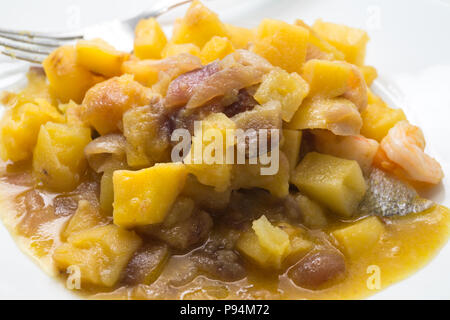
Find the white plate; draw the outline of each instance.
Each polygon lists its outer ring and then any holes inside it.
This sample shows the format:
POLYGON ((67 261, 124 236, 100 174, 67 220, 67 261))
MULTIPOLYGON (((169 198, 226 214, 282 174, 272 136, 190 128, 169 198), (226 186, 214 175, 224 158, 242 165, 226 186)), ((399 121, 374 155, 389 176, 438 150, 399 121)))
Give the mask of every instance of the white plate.
MULTIPOLYGON (((291 22, 300 17, 310 23, 319 18, 366 29, 370 33, 371 41, 368 47, 367 63, 376 67, 380 75, 375 88, 388 101, 404 109, 410 121, 422 128, 428 142, 427 151, 439 160, 446 174, 450 176, 450 150, 448 146, 450 135, 450 43, 447 38, 450 27, 450 0, 444 0, 289 0, 215 0, 205 3, 220 14, 223 21, 250 27, 256 26, 261 19, 269 17, 291 22)), ((151 2, 135 0, 120 1, 100 0, 95 1, 87 0, 43 0, 39 1, 15 0, 0 5, 0 27, 48 30, 69 30, 116 18, 129 17, 147 8, 151 2)), ((20 252, 4 227, 0 226, 1 253, 0 258, 0 298, 65 299, 75 297, 59 283, 46 275, 27 257, 20 252)), ((450 299, 450 244, 448 244, 430 264, 409 278, 375 295, 379 299, 450 299)), ((0 57, 0 88, 11 83, 22 84, 24 64, 11 63, 0 57)), ((450 206, 450 200, 445 191, 450 189, 450 180, 446 176, 442 186, 433 193, 433 199, 445 205, 450 206)), ((160 19, 166 26, 175 16, 183 15, 183 8, 160 19)))

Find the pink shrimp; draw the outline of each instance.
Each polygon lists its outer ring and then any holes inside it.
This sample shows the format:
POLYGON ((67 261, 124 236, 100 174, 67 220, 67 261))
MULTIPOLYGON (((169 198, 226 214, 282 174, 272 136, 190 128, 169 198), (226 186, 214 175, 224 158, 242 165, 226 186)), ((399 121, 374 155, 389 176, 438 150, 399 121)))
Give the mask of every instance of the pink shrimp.
POLYGON ((392 127, 387 135, 381 142, 380 147, 385 153, 388 159, 404 170, 407 175, 411 180, 433 184, 438 184, 442 179, 444 175, 440 164, 433 158, 428 155, 424 152, 425 145, 425 141, 421 128, 411 125, 407 120, 398 122, 393 128, 392 127))

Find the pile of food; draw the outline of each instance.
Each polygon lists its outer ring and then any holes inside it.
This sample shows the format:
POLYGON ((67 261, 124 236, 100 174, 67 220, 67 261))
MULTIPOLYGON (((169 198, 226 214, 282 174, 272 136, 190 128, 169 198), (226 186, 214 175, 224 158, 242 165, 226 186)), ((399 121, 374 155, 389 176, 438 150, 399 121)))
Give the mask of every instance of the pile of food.
POLYGON ((59 47, 44 60, 43 68, 32 67, 28 75, 29 83, 20 93, 6 92, 1 99, 6 108, 0 127, 0 152, 1 156, 0 203, 3 220, 20 244, 50 273, 58 276, 80 294, 102 298, 193 299, 235 299, 361 298, 385 287, 423 266, 447 240, 449 229, 449 210, 421 197, 418 193, 440 183, 444 175, 438 162, 424 152, 425 142, 421 129, 408 122, 403 110, 391 108, 369 88, 378 75, 374 68, 364 64, 368 34, 362 30, 318 20, 311 27, 299 19, 293 24, 265 18, 254 30, 226 24, 198 1, 192 2, 183 19, 176 20, 172 36, 168 41, 156 19, 141 20, 136 28, 133 53, 120 52, 101 39, 81 40, 76 45, 59 47), (211 154, 209 128, 219 132, 221 153, 227 133, 241 130, 249 133, 243 141, 231 141, 231 149, 244 148, 244 162, 193 162, 195 148, 215 159, 217 148, 211 154), (173 150, 179 141, 172 137, 180 128, 192 136, 191 149, 180 161, 174 161, 173 150), (259 141, 265 132, 274 143, 259 148, 257 162, 250 151, 251 142, 259 141), (276 162, 273 174, 261 174, 275 163, 262 162, 264 156, 276 162))

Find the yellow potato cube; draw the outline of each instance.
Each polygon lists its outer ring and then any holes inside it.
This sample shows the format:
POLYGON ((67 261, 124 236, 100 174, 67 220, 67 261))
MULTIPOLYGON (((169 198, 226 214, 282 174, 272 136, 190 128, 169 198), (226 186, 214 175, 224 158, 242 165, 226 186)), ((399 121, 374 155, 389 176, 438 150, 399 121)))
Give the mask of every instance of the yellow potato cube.
POLYGON ((105 222, 105 217, 103 217, 99 211, 99 208, 94 206, 89 202, 85 200, 80 200, 78 203, 78 207, 75 213, 71 218, 62 233, 63 239, 67 239, 70 235, 89 229, 99 225, 105 222))
POLYGON ((0 132, 1 136, 0 143, 0 155, 3 160, 19 161, 31 158, 33 150, 36 144, 38 134, 41 126, 49 121, 54 122, 64 122, 64 117, 59 113, 57 109, 44 99, 36 99, 34 103, 28 103, 17 105, 11 108, 7 109, 0 123, 0 132))
POLYGON ((76 46, 77 60, 77 64, 95 73, 100 74, 106 77, 111 77, 121 75, 121 66, 124 61, 128 59, 129 55, 126 53, 118 51, 113 47, 101 39, 95 39, 93 40, 81 40, 77 42, 76 46))
POLYGON ((336 98, 332 99, 306 99, 302 105, 295 114, 291 121, 287 126, 287 128, 296 130, 311 129, 326 129, 331 131, 337 135, 359 135, 362 125, 362 118, 355 104, 348 100, 343 98, 336 98))
POLYGON ((50 88, 52 92, 61 102, 66 103, 70 100, 81 103, 86 92, 86 91, 96 83, 101 81, 104 79, 98 76, 94 76, 91 72, 77 63, 77 53, 75 47, 71 46, 63 46, 56 49, 44 60, 43 65, 46 74, 50 84, 50 88))
POLYGON ((218 16, 203 5, 200 1, 194 0, 188 9, 184 17, 174 29, 173 35, 171 41, 178 44, 187 43, 191 43, 201 48, 214 36, 227 37, 228 33, 224 24, 219 20, 218 16))
POLYGON ((222 59, 229 54, 235 51, 235 49, 232 43, 228 38, 215 36, 205 44, 201 51, 201 59, 203 64, 207 64, 217 59, 221 60, 222 59))
POLYGON ((367 86, 371 86, 374 80, 377 79, 378 75, 377 71, 374 67, 370 66, 361 66, 360 65, 359 70, 363 76, 367 86))
POLYGON ((344 62, 313 59, 304 64, 302 76, 309 84, 310 88, 309 95, 314 96, 318 95, 327 98, 334 98, 343 95, 349 88, 349 82, 352 75, 352 66, 344 62))
POLYGON ((302 138, 302 131, 296 130, 283 129, 282 134, 283 132, 283 144, 280 150, 284 153, 289 163, 289 170, 292 171, 295 169, 298 163, 302 138))
POLYGON ((356 161, 343 159, 327 155, 312 152, 307 154, 297 167, 292 177, 292 181, 300 191, 320 203, 324 205, 336 213, 344 217, 349 217, 354 214, 358 206, 366 191, 366 184, 361 169, 356 161))
POLYGON ((289 255, 291 249, 289 235, 280 228, 273 225, 269 222, 265 216, 261 216, 258 220, 253 221, 252 230, 243 233, 236 243, 237 249, 244 255, 262 267, 267 268, 280 268, 284 259, 289 255))
POLYGON ((153 167, 136 171, 119 170, 114 172, 113 177, 114 193, 113 216, 115 224, 122 227, 129 228, 146 225, 161 223, 164 219, 184 186, 188 172, 185 166, 180 163, 168 163, 166 164, 157 164, 153 167))
POLYGON ((33 173, 37 181, 41 182, 46 186, 57 191, 69 191, 75 188, 78 184, 87 166, 87 162, 84 153, 84 149, 91 140, 91 133, 90 128, 69 126, 64 124, 60 124, 50 122, 41 126, 33 154, 33 173))
MULTIPOLYGON (((199 182, 205 185, 214 187, 217 192, 222 192, 228 189, 231 183, 233 164, 226 164, 227 129, 232 135, 237 125, 223 113, 213 113, 202 120, 202 129, 201 136, 199 131, 195 132, 189 154, 183 160, 187 167, 189 172, 195 176, 199 182)), ((229 145, 234 146, 234 143, 229 145)))
POLYGON ((155 18, 146 19, 140 20, 136 27, 135 32, 134 49, 134 53, 138 58, 143 59, 157 59, 161 58, 161 53, 163 49, 167 43, 167 39, 161 27, 155 18))
POLYGON ((351 257, 358 257, 363 254, 368 254, 376 243, 380 240, 384 231, 384 227, 381 221, 376 217, 369 217, 354 223, 347 227, 333 231, 331 234, 337 241, 347 255, 351 257))
POLYGON ((258 103, 262 105, 272 100, 278 100, 281 104, 281 115, 283 120, 287 122, 291 121, 292 118, 302 103, 304 98, 308 95, 309 89, 308 83, 300 76, 296 73, 289 73, 279 68, 277 68, 264 76, 263 81, 256 92, 254 96, 258 103))
POLYGON ((102 135, 119 131, 124 112, 134 107, 148 105, 153 95, 150 89, 143 86, 139 83, 133 80, 133 76, 129 75, 124 75, 120 77, 114 77, 96 85, 89 89, 83 101, 81 111, 81 119, 93 127, 102 135))
POLYGON ((309 228, 313 229, 324 228, 327 224, 327 219, 325 211, 319 204, 305 196, 299 193, 295 198, 301 212, 302 218, 302 223, 309 228))
POLYGON ((305 61, 309 35, 309 31, 301 26, 290 25, 290 24, 280 21, 268 19, 264 19, 258 27, 257 36, 252 51, 262 56, 275 66, 277 66, 289 72, 296 72, 300 74, 302 69, 302 66, 305 61))
POLYGON ((310 34, 309 40, 309 44, 315 47, 321 51, 325 53, 330 54, 336 60, 344 60, 345 57, 343 53, 336 49, 336 48, 319 36, 319 34, 315 32, 312 28, 303 21, 299 19, 300 20, 296 20, 296 25, 301 26, 309 30, 310 34))
POLYGON ((118 282, 121 273, 134 253, 140 247, 142 240, 135 233, 124 230, 114 225, 96 227, 82 231, 72 235, 67 239, 67 243, 64 243, 55 250, 53 257, 57 267, 62 271, 66 271, 68 267, 75 266, 79 268, 82 283, 92 284, 102 286, 111 287, 118 282))
POLYGON ((146 87, 150 87, 158 81, 158 75, 160 70, 155 67, 155 60, 145 60, 131 59, 126 61, 122 64, 121 69, 122 73, 127 74, 133 75, 135 80, 146 87))
POLYGON ((364 63, 367 42, 369 41, 369 37, 365 31, 359 29, 348 27, 348 26, 325 22, 320 19, 314 23, 313 28, 320 36, 344 54, 347 62, 358 65, 363 65, 364 63))
POLYGON ((255 30, 250 29, 229 24, 225 24, 227 30, 229 35, 229 38, 233 44, 236 49, 247 49, 251 43, 253 43, 256 37, 256 33, 255 30))
POLYGON ((400 121, 407 120, 403 110, 390 108, 390 107, 380 100, 378 100, 372 103, 369 103, 368 107, 361 113, 362 120, 363 122, 361 130, 361 134, 366 137, 372 139, 376 140, 379 142, 386 136, 389 131, 393 126, 400 121))
POLYGON ((191 43, 181 44, 176 44, 171 42, 167 44, 167 46, 163 49, 162 53, 162 57, 165 58, 178 55, 183 53, 187 53, 200 58, 201 56, 201 52, 200 48, 196 45, 191 43))

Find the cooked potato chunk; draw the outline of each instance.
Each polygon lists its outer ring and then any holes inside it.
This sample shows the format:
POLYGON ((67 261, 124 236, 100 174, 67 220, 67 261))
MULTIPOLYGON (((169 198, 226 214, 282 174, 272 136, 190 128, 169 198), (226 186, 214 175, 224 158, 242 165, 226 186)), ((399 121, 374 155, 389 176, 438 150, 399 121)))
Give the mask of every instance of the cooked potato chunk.
POLYGON ((350 63, 363 66, 366 52, 366 45, 369 39, 369 38, 366 32, 362 30, 342 25, 326 22, 325 22, 320 19, 314 23, 313 28, 319 35, 345 55, 345 60, 350 63))
POLYGON ((3 160, 19 161, 31 158, 34 147, 35 147, 40 126, 48 122, 64 122, 64 117, 59 113, 57 109, 44 99, 36 99, 34 103, 19 104, 9 109, 7 109, 0 123, 1 136, 0 143, 0 155, 3 160))
POLYGON ((291 249, 289 237, 286 232, 270 223, 265 216, 261 216, 258 220, 253 221, 252 229, 243 233, 236 244, 238 250, 247 257, 262 267, 269 268, 280 268, 283 261, 289 254, 291 249))
POLYGON ((89 201, 83 200, 78 201, 78 207, 75 213, 71 218, 62 233, 63 239, 67 239, 71 235, 81 231, 89 229, 99 225, 106 222, 104 215, 103 217, 99 211, 99 208, 94 206, 89 201))
POLYGON ((235 49, 231 41, 227 37, 222 37, 214 36, 204 45, 201 51, 201 55, 202 63, 206 65, 211 62, 218 59, 222 59, 229 54, 235 51, 235 49))
POLYGON ((128 59, 129 55, 126 53, 118 51, 106 42, 101 39, 96 39, 92 40, 81 40, 76 43, 77 64, 95 73, 108 77, 117 76, 121 74, 121 66, 124 61, 128 59))
POLYGON ((84 156, 84 149, 91 140, 91 132, 89 128, 81 127, 73 127, 63 124, 58 124, 50 122, 41 126, 37 140, 37 143, 33 153, 33 173, 37 181, 41 182, 47 187, 59 191, 69 191, 76 187, 80 180, 87 166, 87 162, 84 156))
POLYGON ((56 49, 44 60, 43 65, 46 74, 50 84, 50 88, 53 94, 64 103, 72 100, 78 103, 82 101, 86 91, 96 83, 102 81, 103 78, 92 74, 91 72, 77 63, 77 53, 75 47, 71 46, 63 46, 56 49))
POLYGON ((169 163, 167 164, 158 164, 150 168, 134 171, 121 170, 115 171, 113 176, 114 194, 114 212, 113 210, 114 223, 119 226, 128 228, 153 224, 161 223, 164 219, 184 186, 187 174, 186 168, 183 164, 177 163, 169 163))
POLYGON ((384 103, 381 99, 376 99, 371 104, 370 102, 368 106, 361 114, 363 124, 361 130, 361 134, 368 138, 376 140, 379 142, 385 137, 391 128, 395 126, 395 124, 403 120, 406 120, 406 117, 402 109, 395 109, 391 108, 384 103))
POLYGON ((151 94, 150 89, 145 87, 133 80, 133 77, 129 75, 124 75, 120 77, 115 77, 94 86, 87 92, 82 105, 81 116, 84 121, 96 129, 102 135, 119 131, 119 126, 121 122, 123 113, 127 110, 133 107, 146 105, 150 102, 151 94))
POLYGON ((219 36, 221 37, 228 36, 227 30, 224 24, 219 20, 218 16, 203 5, 199 1, 195 0, 188 9, 183 20, 181 20, 173 32, 172 41, 177 44, 186 43, 192 43, 201 48, 214 36, 219 36))
POLYGON ((268 19, 264 19, 258 27, 257 36, 252 50, 266 59, 275 66, 280 67, 288 72, 294 72, 301 73, 302 66, 306 57, 307 43, 309 36, 309 31, 301 26, 290 25, 290 24, 280 21, 268 19))
POLYGON ((298 194, 295 199, 299 208, 301 212, 302 218, 302 223, 309 228, 313 229, 322 228, 327 225, 327 219, 325 211, 319 204, 305 196, 300 194, 298 194))
POLYGON ((291 121, 286 128, 299 130, 306 129, 328 129, 336 135, 359 135, 362 124, 361 116, 355 104, 348 100, 343 98, 336 98, 332 99, 306 99, 302 105, 295 114, 291 121))
POLYGON ((55 250, 53 257, 57 267, 64 272, 69 266, 78 266, 80 269, 81 279, 82 283, 86 283, 108 287, 112 287, 119 279, 121 273, 134 253, 140 246, 142 241, 135 233, 124 230, 114 225, 109 225, 91 228, 72 235, 67 239, 67 243, 64 243, 55 250))
POLYGON ((300 154, 300 150, 302 138, 302 131, 296 130, 283 129, 282 134, 283 132, 283 144, 280 150, 284 153, 289 163, 289 169, 291 173, 297 166, 300 154))
POLYGON ((138 58, 143 59, 157 59, 161 58, 161 53, 163 49, 167 43, 167 39, 161 27, 155 18, 146 19, 140 20, 136 27, 135 32, 134 49, 134 53, 138 58))
POLYGON ((354 223, 347 227, 333 231, 331 234, 338 242, 346 254, 351 257, 357 257, 362 254, 370 252, 372 248, 380 239, 384 231, 384 227, 380 220, 376 217, 369 217, 354 223))
POLYGON ((236 127, 235 123, 223 113, 213 113, 205 118, 202 122, 202 133, 196 132, 192 142, 192 146, 189 153, 183 161, 187 164, 188 171, 196 177, 201 184, 214 187, 217 192, 222 192, 226 190, 230 187, 233 166, 226 163, 226 140, 227 130, 233 131, 236 127))
POLYGON ((352 66, 344 62, 313 59, 305 63, 302 75, 305 80, 310 84, 310 96, 320 95, 321 97, 332 98, 343 95, 348 90, 349 82, 352 72, 352 66))
POLYGON ((329 43, 324 39, 308 25, 303 21, 299 19, 300 20, 296 20, 296 25, 298 25, 303 27, 309 30, 310 34, 308 42, 310 47, 313 47, 327 54, 331 54, 331 58, 337 60, 344 60, 345 57, 344 54, 329 43))
POLYGON ((367 86, 371 86, 371 85, 376 78, 378 77, 378 73, 376 69, 374 67, 370 66, 360 66, 359 69, 362 74, 367 85, 367 86))
POLYGON ((366 190, 366 184, 361 169, 356 161, 343 159, 327 155, 312 152, 307 154, 297 167, 292 177, 292 182, 297 186, 299 190, 343 217, 350 217, 355 211, 366 190))
POLYGON ((170 42, 169 42, 162 52, 162 56, 163 58, 167 58, 173 56, 179 55, 183 53, 187 53, 197 57, 201 57, 201 51, 199 47, 194 44, 190 43, 182 44, 177 44, 170 42))
POLYGON ((247 49, 250 44, 255 40, 256 34, 255 30, 250 29, 229 24, 225 24, 227 30, 229 35, 229 38, 233 44, 236 49, 247 49))
POLYGON ((281 104, 281 115, 283 120, 287 122, 291 121, 292 118, 304 99, 308 94, 309 90, 309 86, 307 82, 296 73, 289 73, 279 68, 277 68, 264 76, 263 81, 254 96, 254 97, 260 104, 264 104, 272 100, 278 100, 281 104))

